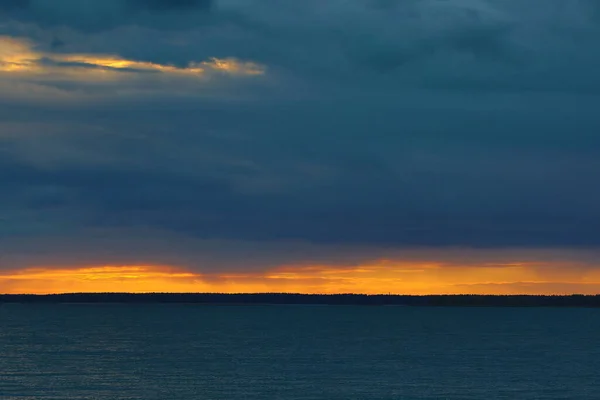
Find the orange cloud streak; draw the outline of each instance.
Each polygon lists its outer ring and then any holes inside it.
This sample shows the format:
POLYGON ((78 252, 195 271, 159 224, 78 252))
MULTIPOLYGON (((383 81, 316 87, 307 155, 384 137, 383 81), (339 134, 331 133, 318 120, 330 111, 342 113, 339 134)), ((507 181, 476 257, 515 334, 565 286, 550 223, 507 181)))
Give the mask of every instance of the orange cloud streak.
POLYGON ((541 268, 533 264, 521 263, 475 267, 471 266, 465 267, 426 263, 416 265, 399 262, 382 261, 374 264, 355 267, 312 266, 308 267, 282 267, 262 273, 228 274, 216 274, 206 275, 180 269, 158 266, 109 266, 66 269, 41 268, 16 271, 0 274, 0 293, 33 293, 37 294, 79 292, 202 292, 243 293, 266 292, 323 293, 355 293, 436 294, 569 294, 573 293, 594 294, 600 292, 600 273, 590 269, 578 269, 570 271, 541 268))
POLYGON ((265 66, 252 62, 238 60, 232 57, 226 58, 211 58, 207 61, 193 62, 184 67, 128 59, 114 55, 90 54, 64 54, 41 52, 36 51, 33 43, 27 40, 8 36, 0 36, 0 74, 20 74, 27 77, 36 76, 40 77, 49 75, 67 77, 71 79, 98 80, 114 79, 134 76, 133 71, 157 72, 174 76, 184 76, 200 78, 211 72, 218 72, 224 74, 236 76, 244 76, 263 75, 266 70, 265 66), (42 61, 46 59, 56 63, 56 65, 47 65, 42 61))

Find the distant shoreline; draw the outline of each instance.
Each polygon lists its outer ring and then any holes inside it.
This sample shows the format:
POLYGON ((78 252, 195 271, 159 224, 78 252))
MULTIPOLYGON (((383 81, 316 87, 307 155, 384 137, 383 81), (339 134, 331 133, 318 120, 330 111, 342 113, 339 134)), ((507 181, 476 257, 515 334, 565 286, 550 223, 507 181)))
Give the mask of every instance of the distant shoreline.
POLYGON ((7 295, 0 295, 0 304, 14 303, 27 304, 180 304, 217 305, 344 305, 389 306, 438 307, 587 307, 600 308, 600 295, 436 295, 379 295, 341 294, 327 295, 274 293, 250 294, 185 293, 147 293, 143 294, 123 293, 73 293, 71 294, 39 295, 7 295))

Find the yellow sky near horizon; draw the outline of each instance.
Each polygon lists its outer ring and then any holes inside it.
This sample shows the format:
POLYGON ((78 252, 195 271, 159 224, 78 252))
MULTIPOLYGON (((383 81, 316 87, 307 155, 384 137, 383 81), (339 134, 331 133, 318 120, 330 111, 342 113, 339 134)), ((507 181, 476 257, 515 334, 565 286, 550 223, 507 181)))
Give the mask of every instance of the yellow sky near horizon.
POLYGON ((186 269, 161 266, 105 266, 74 268, 32 268, 0 273, 0 293, 13 294, 41 294, 87 292, 128 292, 137 293, 160 292, 201 292, 246 293, 285 292, 316 294, 354 293, 373 294, 387 293, 424 295, 435 294, 595 294, 600 292, 600 272, 576 270, 555 272, 525 263, 512 265, 475 267, 445 266, 429 263, 407 265, 388 261, 383 261, 369 265, 346 267, 321 266, 281 267, 262 272, 203 274, 186 269))

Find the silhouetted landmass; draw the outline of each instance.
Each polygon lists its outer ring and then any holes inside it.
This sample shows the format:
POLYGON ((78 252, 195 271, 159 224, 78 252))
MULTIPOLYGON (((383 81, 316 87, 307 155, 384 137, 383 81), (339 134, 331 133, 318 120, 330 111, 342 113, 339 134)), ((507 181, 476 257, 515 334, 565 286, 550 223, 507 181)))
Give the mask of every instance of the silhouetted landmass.
POLYGON ((482 307, 600 307, 600 295, 539 296, 523 295, 441 295, 421 296, 399 295, 364 295, 356 294, 312 295, 277 293, 259 294, 169 293, 134 294, 128 293, 77 293, 73 294, 39 295, 0 295, 0 303, 33 303, 37 304, 54 303, 121 303, 125 304, 156 303, 179 303, 229 305, 256 305, 260 304, 285 305, 349 305, 382 306, 390 305, 401 306, 423 306, 482 307))

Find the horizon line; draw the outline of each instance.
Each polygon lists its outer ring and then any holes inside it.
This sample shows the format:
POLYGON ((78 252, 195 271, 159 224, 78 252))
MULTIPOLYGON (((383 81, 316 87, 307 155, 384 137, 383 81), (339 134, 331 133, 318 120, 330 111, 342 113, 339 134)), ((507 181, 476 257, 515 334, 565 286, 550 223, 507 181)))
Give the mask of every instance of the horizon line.
POLYGON ((351 296, 374 297, 386 296, 389 297, 458 297, 462 296, 485 297, 572 297, 576 296, 587 297, 593 297, 600 296, 600 293, 592 294, 573 293, 569 294, 521 294, 517 293, 513 294, 482 294, 466 293, 444 294, 409 294, 387 293, 309 293, 287 292, 238 292, 234 293, 216 292, 61 292, 57 293, 0 293, 0 296, 35 296, 39 297, 50 296, 81 295, 130 295, 134 296, 155 295, 195 295, 244 296, 276 295, 285 296, 303 296, 307 297, 316 296, 351 296))

